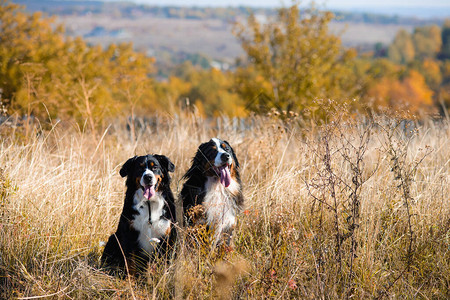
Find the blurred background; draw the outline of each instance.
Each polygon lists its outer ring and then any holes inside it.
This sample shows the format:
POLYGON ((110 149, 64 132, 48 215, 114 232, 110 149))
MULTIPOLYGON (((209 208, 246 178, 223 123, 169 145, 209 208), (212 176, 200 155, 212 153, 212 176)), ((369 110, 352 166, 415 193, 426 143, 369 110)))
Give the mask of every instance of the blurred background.
POLYGON ((245 118, 251 114, 290 113, 305 119, 327 117, 320 103, 327 101, 348 105, 355 113, 362 114, 376 112, 399 111, 410 117, 441 117, 447 115, 450 104, 450 3, 444 0, 416 1, 340 1, 336 0, 309 2, 266 0, 198 1, 191 0, 92 1, 17 0, 12 2, 2 0, 1 9, 1 97, 4 114, 28 115, 44 119, 74 120, 80 123, 88 122, 92 127, 104 126, 112 119, 125 115, 134 117, 152 114, 177 114, 184 110, 190 110, 203 117, 224 116, 245 118))

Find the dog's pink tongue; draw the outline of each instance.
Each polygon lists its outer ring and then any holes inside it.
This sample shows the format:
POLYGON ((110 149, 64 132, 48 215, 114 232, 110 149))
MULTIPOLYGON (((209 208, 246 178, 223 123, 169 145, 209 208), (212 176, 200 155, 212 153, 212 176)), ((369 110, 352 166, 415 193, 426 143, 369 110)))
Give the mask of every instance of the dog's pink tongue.
POLYGON ((149 186, 144 188, 144 197, 147 199, 149 199, 155 195, 155 191, 154 186, 149 186))
POLYGON ((230 185, 231 181, 231 177, 229 167, 225 165, 226 166, 219 167, 220 175, 220 180, 221 184, 227 187, 230 185))

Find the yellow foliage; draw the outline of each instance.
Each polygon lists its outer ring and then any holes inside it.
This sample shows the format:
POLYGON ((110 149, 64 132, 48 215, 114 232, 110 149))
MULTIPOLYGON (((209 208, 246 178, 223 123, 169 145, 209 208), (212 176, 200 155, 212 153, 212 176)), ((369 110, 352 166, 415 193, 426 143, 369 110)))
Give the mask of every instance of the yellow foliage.
POLYGON ((441 69, 440 62, 436 60, 429 58, 425 58, 427 59, 424 59, 419 68, 420 73, 425 77, 425 82, 426 80, 427 85, 434 89, 436 89, 442 82, 443 77, 441 73, 441 69))
POLYGON ((195 106, 199 115, 206 117, 222 115, 244 117, 251 111, 262 112, 273 110, 299 112, 303 118, 325 118, 327 113, 320 101, 332 99, 339 103, 350 103, 352 109, 361 109, 373 98, 375 106, 401 108, 406 105, 414 113, 429 109, 433 103, 433 90, 436 103, 444 102, 450 71, 449 63, 439 57, 445 49, 444 37, 446 31, 434 26, 417 27, 413 35, 400 30, 388 51, 388 59, 357 58, 356 50, 343 48, 339 37, 329 33, 328 26, 333 17, 331 13, 318 11, 313 8, 303 11, 294 3, 291 7, 280 9, 275 19, 265 23, 259 22, 253 14, 249 17, 246 24, 238 24, 234 29, 248 57, 247 64, 241 64, 234 72, 224 72, 217 69, 200 69, 189 62, 181 63, 166 81, 158 82, 150 76, 155 72, 154 59, 133 50, 132 44, 112 45, 104 49, 99 46, 90 46, 80 38, 73 39, 65 36, 63 26, 54 26, 54 20, 37 13, 30 15, 21 11, 17 5, 0 0, 0 79, 1 99, 10 112, 16 111, 21 115, 32 115, 42 120, 73 120, 92 129, 104 126, 113 118, 144 115, 161 111, 172 114, 195 106))
POLYGON ((195 105, 196 111, 199 116, 204 117, 206 116, 205 109, 203 104, 200 100, 196 100, 198 101, 195 101, 195 105))
MULTIPOLYGON (((21 114, 33 115, 42 120, 58 118, 63 120, 74 119, 81 124, 87 123, 91 129, 104 125, 105 120, 126 112, 133 114, 136 105, 142 104, 143 99, 155 103, 154 93, 148 92, 153 82, 147 75, 153 71, 153 60, 140 53, 135 52, 130 44, 112 45, 104 50, 99 46, 89 46, 81 38, 73 39, 65 37, 63 26, 54 27, 52 19, 44 18, 38 13, 31 15, 21 12, 18 6, 2 1, 0 5, 0 28, 2 44, 0 42, 0 70, 2 97, 7 106, 21 114)), ((148 110, 155 105, 141 105, 141 110, 148 110)))
POLYGON ((252 14, 248 19, 246 24, 236 24, 235 33, 248 57, 248 66, 240 68, 236 74, 237 93, 244 99, 249 109, 258 112, 265 112, 271 109, 301 112, 305 117, 308 110, 317 105, 315 100, 332 98, 337 100, 344 101, 357 95, 359 86, 354 84, 358 80, 353 71, 353 59, 356 54, 354 50, 347 50, 342 47, 340 38, 329 33, 328 26, 333 17, 331 13, 318 11, 313 8, 303 13, 295 2, 291 7, 279 9, 276 20, 261 24, 252 14))

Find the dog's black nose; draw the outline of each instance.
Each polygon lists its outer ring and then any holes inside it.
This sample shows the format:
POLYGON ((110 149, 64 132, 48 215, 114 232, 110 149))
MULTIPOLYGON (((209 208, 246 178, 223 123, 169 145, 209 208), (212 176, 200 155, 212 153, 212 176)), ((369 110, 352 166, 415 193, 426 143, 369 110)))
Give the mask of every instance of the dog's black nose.
POLYGON ((222 163, 223 162, 227 162, 229 160, 230 156, 228 153, 223 153, 221 156, 222 163))
POLYGON ((152 182, 152 178, 151 174, 145 174, 143 180, 144 178, 144 183, 149 184, 152 182))

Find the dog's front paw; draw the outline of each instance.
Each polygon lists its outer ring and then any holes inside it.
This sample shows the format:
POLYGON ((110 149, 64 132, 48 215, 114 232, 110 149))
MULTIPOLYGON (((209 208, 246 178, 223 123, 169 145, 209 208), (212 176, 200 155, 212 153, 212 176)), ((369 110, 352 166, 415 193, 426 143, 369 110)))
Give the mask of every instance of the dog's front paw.
POLYGON ((161 242, 160 239, 156 238, 151 238, 149 239, 150 243, 160 243, 161 242))

